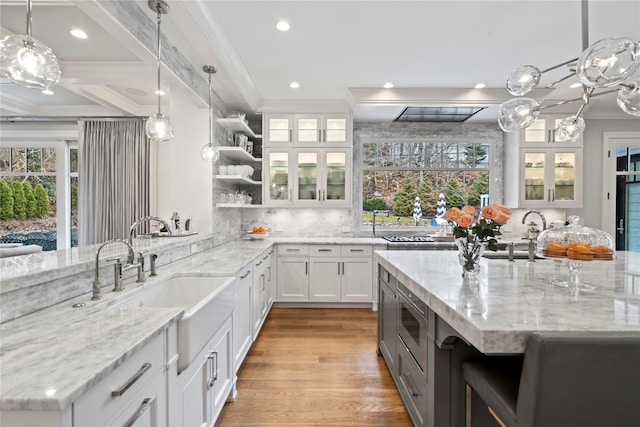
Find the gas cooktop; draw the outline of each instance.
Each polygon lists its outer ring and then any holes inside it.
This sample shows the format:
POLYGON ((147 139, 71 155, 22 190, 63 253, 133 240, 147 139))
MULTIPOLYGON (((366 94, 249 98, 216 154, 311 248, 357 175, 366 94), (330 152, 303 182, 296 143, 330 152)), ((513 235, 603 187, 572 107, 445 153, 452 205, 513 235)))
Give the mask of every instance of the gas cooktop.
POLYGON ((395 243, 405 243, 426 242, 435 242, 430 236, 383 236, 384 239, 390 242, 395 243))

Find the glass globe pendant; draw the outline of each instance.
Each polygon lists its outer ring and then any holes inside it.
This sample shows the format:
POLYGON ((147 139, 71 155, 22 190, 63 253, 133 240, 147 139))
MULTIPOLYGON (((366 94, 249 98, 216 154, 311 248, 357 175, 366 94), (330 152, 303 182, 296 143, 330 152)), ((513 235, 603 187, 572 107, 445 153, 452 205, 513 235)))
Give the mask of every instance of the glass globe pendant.
POLYGON ((498 122, 501 128, 507 132, 514 132, 528 127, 538 118, 540 111, 540 105, 536 100, 525 97, 520 98, 513 98, 501 104, 498 109, 498 122))
POLYGON ((156 114, 147 119, 145 127, 145 131, 148 138, 155 141, 162 142, 171 140, 173 137, 173 128, 169 118, 161 113, 161 96, 162 92, 160 86, 160 81, 161 63, 160 59, 161 49, 161 14, 168 14, 169 8, 167 3, 161 0, 149 0, 148 4, 149 8, 157 13, 157 80, 158 110, 156 114))
POLYGON ((217 71, 215 67, 208 65, 203 66, 203 71, 209 74, 208 80, 209 84, 208 104, 209 106, 209 142, 202 147, 201 154, 201 158, 205 161, 209 162, 214 163, 219 159, 220 155, 218 148, 214 146, 213 141, 213 109, 211 100, 212 88, 211 78, 213 74, 217 71))
POLYGON ((640 80, 635 80, 637 81, 630 82, 623 85, 618 92, 617 101, 618 105, 625 113, 636 116, 640 116, 640 80))
POLYGON ((61 71, 57 58, 51 49, 43 43, 31 36, 31 0, 27 0, 27 35, 10 35, 0 41, 0 75, 6 77, 12 82, 21 86, 43 90, 51 87, 57 84, 61 77, 61 71))
POLYGON ((560 142, 570 142, 575 141, 581 138, 583 134, 585 128, 585 124, 584 120, 580 117, 571 116, 562 120, 555 131, 555 141, 560 142))
POLYGON ((576 70, 576 75, 583 84, 590 87, 611 87, 622 83, 628 78, 633 75, 640 66, 640 44, 628 38, 609 38, 598 41, 585 50, 578 60, 576 70))
POLYGON ((511 72, 507 78, 507 89, 513 96, 522 96, 528 93, 538 85, 540 79, 541 73, 539 69, 530 65, 525 65, 511 72))

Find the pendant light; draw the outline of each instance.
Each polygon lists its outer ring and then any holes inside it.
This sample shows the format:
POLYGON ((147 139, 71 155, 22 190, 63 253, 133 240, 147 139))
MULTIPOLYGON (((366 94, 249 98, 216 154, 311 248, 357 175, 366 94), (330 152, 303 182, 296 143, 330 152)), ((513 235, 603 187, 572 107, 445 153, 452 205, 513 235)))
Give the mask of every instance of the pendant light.
POLYGON ((57 58, 51 49, 43 43, 31 36, 31 20, 32 0, 27 0, 27 35, 9 35, 0 41, 0 75, 6 77, 12 82, 21 86, 43 90, 54 86, 59 82, 61 75, 60 67, 57 58))
POLYGON ((213 141, 213 108, 211 99, 212 97, 212 74, 216 73, 216 69, 214 66, 206 65, 202 67, 204 72, 208 73, 209 91, 208 99, 209 111, 209 142, 205 145, 203 147, 201 151, 201 156, 204 161, 215 163, 219 159, 220 155, 218 148, 214 146, 213 141))
POLYGON ((582 100, 582 104, 576 113, 562 120, 554 132, 554 140, 560 142, 575 141, 582 137, 586 124, 581 116, 592 97, 618 92, 617 103, 621 110, 630 115, 640 116, 640 79, 636 73, 640 68, 640 41, 628 38, 606 38, 598 41, 589 46, 588 41, 588 0, 582 0, 582 19, 583 53, 578 57, 541 71, 536 67, 527 65, 514 70, 507 78, 507 90, 513 95, 520 97, 508 100, 499 106, 498 123, 505 132, 512 132, 529 127, 537 118, 542 109, 582 100), (536 101, 530 98, 522 97, 539 85, 541 75, 566 65, 576 68, 569 75, 545 87, 550 88, 571 77, 577 77, 583 88, 583 97, 558 102, 554 104, 542 106, 536 101), (597 92, 595 91, 604 88, 614 88, 609 90, 597 92))
POLYGON ((169 141, 173 136, 173 128, 168 116, 161 115, 161 90, 160 83, 161 61, 161 15, 169 13, 169 6, 165 1, 159 0, 148 0, 148 7, 157 14, 157 83, 158 107, 157 114, 150 116, 147 120, 145 128, 146 134, 150 139, 157 141, 169 141))

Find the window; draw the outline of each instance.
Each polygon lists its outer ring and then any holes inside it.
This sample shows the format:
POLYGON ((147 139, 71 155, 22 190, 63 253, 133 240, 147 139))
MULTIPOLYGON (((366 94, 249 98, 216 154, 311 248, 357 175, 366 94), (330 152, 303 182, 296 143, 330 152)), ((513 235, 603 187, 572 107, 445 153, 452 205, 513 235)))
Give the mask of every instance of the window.
POLYGON ((25 244, 38 244, 45 250, 52 250, 65 247, 77 246, 77 212, 77 184, 78 180, 77 167, 77 148, 74 141, 5 141, 0 149, 0 180, 5 181, 10 188, 14 182, 22 183, 22 191, 30 191, 33 205, 22 212, 14 211, 12 216, 3 213, 3 218, 0 222, 0 232, 3 242, 17 242, 25 244), (28 184, 29 190, 25 190, 28 184), (73 224, 73 230, 69 224, 73 224))
POLYGON ((446 197, 447 207, 469 204, 479 207, 487 204, 489 196, 490 144, 461 141, 389 140, 364 141, 362 149, 363 175, 363 224, 370 224, 373 209, 387 211, 389 215, 380 219, 387 225, 415 225, 413 215, 415 198, 419 195, 422 214, 421 223, 435 224, 435 220, 438 198, 441 193, 446 197))

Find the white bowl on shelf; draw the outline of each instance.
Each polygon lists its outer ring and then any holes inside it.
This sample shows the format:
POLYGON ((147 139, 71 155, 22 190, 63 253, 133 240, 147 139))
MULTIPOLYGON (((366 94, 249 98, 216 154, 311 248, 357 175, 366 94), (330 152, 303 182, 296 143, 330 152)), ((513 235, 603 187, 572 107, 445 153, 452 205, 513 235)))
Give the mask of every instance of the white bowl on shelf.
POLYGON ((270 233, 266 231, 264 232, 256 232, 248 231, 247 234, 248 234, 250 239, 253 240, 262 240, 266 239, 269 235, 270 233))

